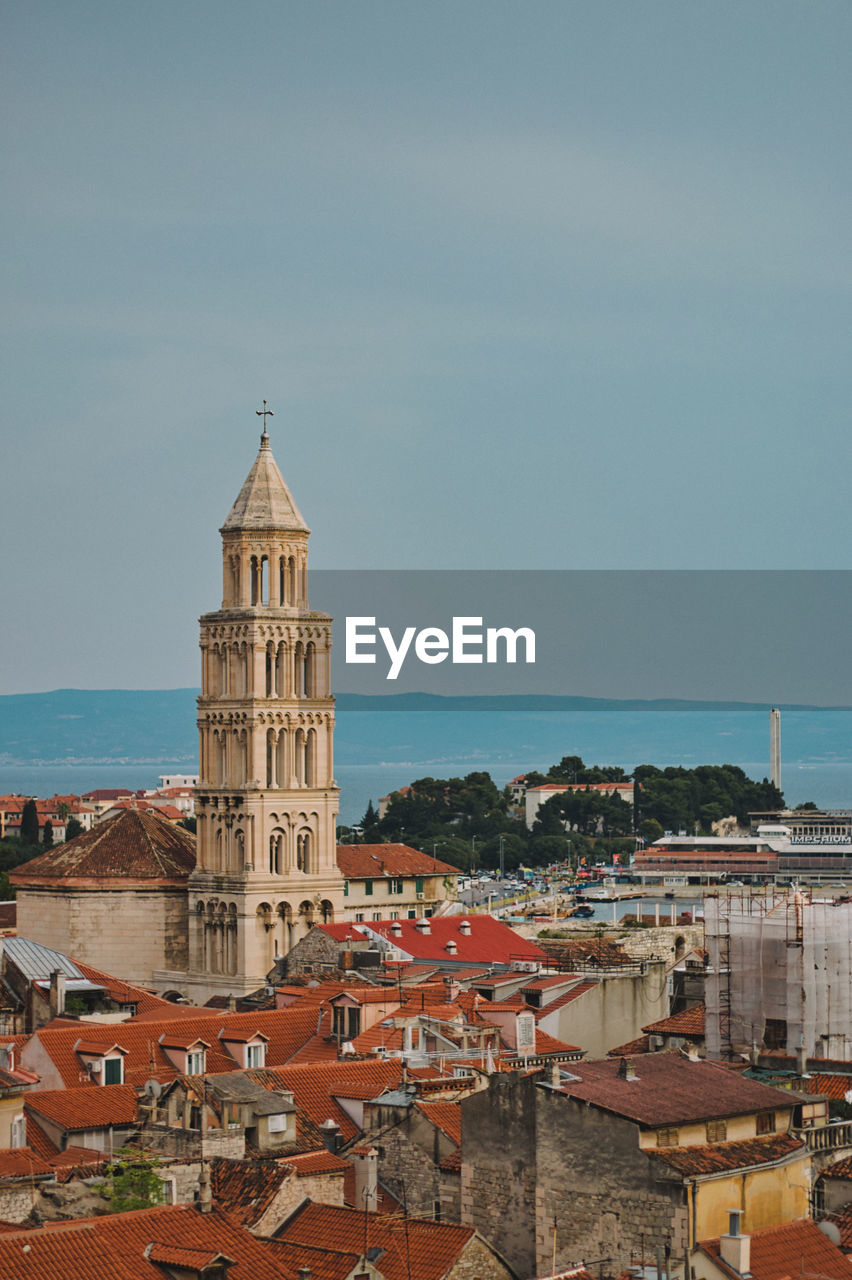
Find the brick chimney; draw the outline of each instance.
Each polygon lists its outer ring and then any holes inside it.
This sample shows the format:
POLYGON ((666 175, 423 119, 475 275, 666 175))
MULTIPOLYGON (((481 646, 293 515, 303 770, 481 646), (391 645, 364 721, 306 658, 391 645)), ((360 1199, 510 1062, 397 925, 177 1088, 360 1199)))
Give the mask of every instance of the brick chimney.
POLYGON ((729 1232, 720 1237, 720 1254, 722 1261, 742 1277, 750 1276, 750 1235, 740 1234, 740 1227, 741 1209, 729 1210, 729 1232))
POLYGON ((639 1077, 634 1067, 632 1059, 623 1057, 620 1062, 617 1075, 619 1079, 630 1081, 638 1081, 639 1077))

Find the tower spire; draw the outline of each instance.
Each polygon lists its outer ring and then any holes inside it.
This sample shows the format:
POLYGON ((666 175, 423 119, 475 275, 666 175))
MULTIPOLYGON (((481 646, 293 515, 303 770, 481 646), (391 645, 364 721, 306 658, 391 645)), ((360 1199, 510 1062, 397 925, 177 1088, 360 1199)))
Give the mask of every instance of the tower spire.
POLYGON ((269 449, 269 439, 266 420, 268 416, 274 416, 274 411, 267 409, 267 402, 264 398, 263 403, 263 410, 256 411, 256 415, 263 417, 263 428, 261 438, 261 448, 269 449))

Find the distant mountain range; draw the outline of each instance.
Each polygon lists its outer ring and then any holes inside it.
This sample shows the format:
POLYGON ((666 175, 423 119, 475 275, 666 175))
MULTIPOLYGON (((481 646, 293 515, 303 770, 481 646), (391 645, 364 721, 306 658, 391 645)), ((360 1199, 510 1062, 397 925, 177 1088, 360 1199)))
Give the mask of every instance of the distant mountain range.
MULTIPOLYGON (((196 701, 198 688, 163 690, 58 690, 47 693, 0 695, 0 765, 149 764, 184 762, 193 771, 197 758, 196 701)), ((418 693, 383 695, 338 694, 338 714, 379 711, 464 713, 482 711, 534 712, 597 711, 767 711, 768 704, 677 700, 617 700, 562 696, 528 695, 449 697, 418 693)), ((827 710, 819 707, 781 706, 782 710, 827 710)))

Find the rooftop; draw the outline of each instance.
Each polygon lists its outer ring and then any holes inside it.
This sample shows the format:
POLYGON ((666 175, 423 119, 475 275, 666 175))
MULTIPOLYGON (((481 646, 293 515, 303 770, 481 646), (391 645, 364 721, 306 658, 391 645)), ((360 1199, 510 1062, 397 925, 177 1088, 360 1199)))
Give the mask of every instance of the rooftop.
POLYGON ((53 848, 19 867, 11 875, 12 882, 22 888, 32 885, 59 883, 68 886, 107 879, 164 884, 184 885, 195 864, 195 837, 188 831, 172 824, 155 809, 144 810, 128 809, 83 833, 67 843, 53 848))

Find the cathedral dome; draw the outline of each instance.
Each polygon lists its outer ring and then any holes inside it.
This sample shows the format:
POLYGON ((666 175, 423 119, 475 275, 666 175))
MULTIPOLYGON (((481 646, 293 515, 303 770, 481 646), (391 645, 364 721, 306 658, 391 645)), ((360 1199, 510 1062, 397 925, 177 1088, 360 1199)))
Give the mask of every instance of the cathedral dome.
POLYGON ((131 808, 99 824, 63 845, 53 848, 16 869, 12 881, 19 887, 53 884, 82 886, 88 880, 93 888, 102 888, 105 880, 144 882, 160 885, 184 883, 195 866, 195 837, 184 828, 177 827, 157 813, 156 809, 140 810, 131 808))

